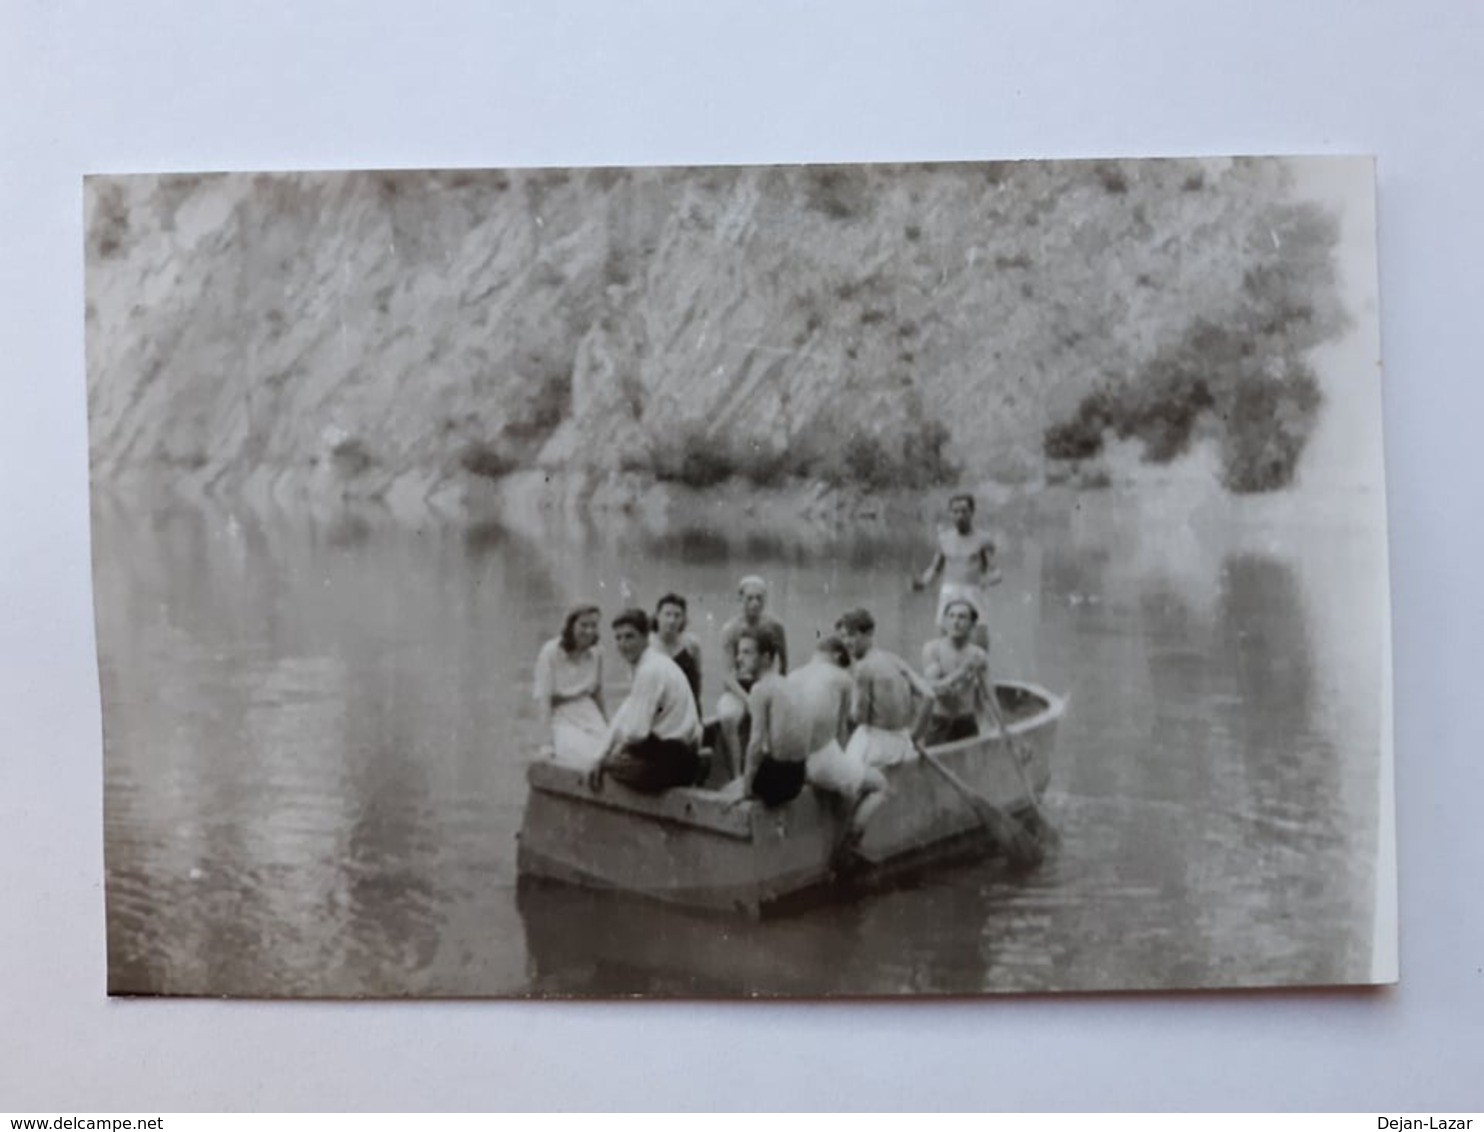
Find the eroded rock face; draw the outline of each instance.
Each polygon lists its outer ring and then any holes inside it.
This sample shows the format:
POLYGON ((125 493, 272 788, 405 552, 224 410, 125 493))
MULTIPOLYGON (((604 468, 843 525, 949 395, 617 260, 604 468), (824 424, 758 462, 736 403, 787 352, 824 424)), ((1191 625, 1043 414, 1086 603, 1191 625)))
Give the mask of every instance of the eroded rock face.
POLYGON ((124 486, 155 478, 213 493, 447 497, 524 468, 596 484, 618 475, 680 479, 870 476, 874 462, 938 460, 938 476, 1033 478, 1041 473, 1043 433, 1101 384, 1132 381, 1195 323, 1260 317, 1253 279, 1289 278, 1309 304, 1255 346, 1271 355, 1296 356, 1339 328, 1329 238, 1287 249, 1276 235, 1293 208, 1283 166, 1270 162, 1169 161, 946 166, 236 175, 91 179, 88 188, 88 369, 94 482, 124 486))

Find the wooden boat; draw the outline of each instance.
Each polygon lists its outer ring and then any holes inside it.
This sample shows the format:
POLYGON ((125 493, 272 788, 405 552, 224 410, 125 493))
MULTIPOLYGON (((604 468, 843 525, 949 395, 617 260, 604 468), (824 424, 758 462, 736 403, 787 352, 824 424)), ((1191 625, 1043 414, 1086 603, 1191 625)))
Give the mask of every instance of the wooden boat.
MULTIPOLYGON (((771 811, 754 802, 731 803, 714 788, 678 788, 657 796, 642 795, 608 779, 594 792, 583 770, 547 760, 528 767, 529 794, 519 838, 518 871, 522 882, 551 881, 626 892, 681 906, 759 915, 822 895, 839 882, 832 861, 845 820, 838 799, 807 789, 790 804, 771 811)), ((875 879, 991 849, 985 824, 961 789, 923 759, 887 768, 889 799, 869 821, 859 854, 875 879)), ((1031 683, 1003 682, 995 688, 1010 740, 996 732, 930 749, 933 756, 968 788, 1033 827, 1036 800, 1047 788, 1056 729, 1066 701, 1031 683)))

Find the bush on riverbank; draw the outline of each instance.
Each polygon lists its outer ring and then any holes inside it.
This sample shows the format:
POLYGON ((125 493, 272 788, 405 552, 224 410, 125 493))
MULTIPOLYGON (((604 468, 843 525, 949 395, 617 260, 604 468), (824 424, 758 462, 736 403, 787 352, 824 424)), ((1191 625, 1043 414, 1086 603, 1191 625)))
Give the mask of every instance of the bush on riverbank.
POLYGON ((1307 352, 1340 332, 1347 320, 1334 295, 1333 249, 1339 237, 1336 217, 1310 204, 1270 208, 1268 237, 1281 253, 1244 271, 1231 308, 1219 318, 1197 317, 1134 374, 1113 378, 1083 397, 1072 414, 1044 430, 1042 449, 1048 459, 1080 462, 1100 455, 1107 435, 1141 441, 1147 463, 1165 464, 1184 454, 1198 435, 1214 436, 1220 444, 1222 485, 1239 494, 1283 489, 1291 482, 1318 417, 1321 401, 1319 382, 1307 359, 1307 352))
POLYGON ((460 451, 458 458, 459 465, 471 475, 491 479, 498 479, 511 473, 519 468, 519 463, 494 446, 486 442, 476 441, 465 445, 460 451))
POLYGON ((1104 387, 1083 398, 1073 416, 1046 429, 1042 448, 1049 459, 1080 462, 1100 455, 1107 436, 1141 441, 1146 463, 1166 464, 1186 453, 1198 433, 1215 434, 1220 442, 1222 482, 1231 492, 1252 493, 1281 489, 1289 484, 1317 419, 1321 399, 1318 382, 1310 366, 1296 359, 1264 355, 1250 338, 1228 328, 1201 323, 1195 326, 1179 344, 1159 355, 1135 381, 1104 387))
POLYGON ((893 442, 867 433, 855 432, 827 447, 800 436, 781 449, 763 442, 714 435, 703 425, 697 424, 672 439, 653 444, 647 458, 627 461, 624 470, 650 472, 658 480, 699 488, 712 487, 730 480, 741 480, 758 487, 775 487, 791 479, 818 478, 833 487, 876 492, 892 488, 931 488, 955 482, 961 469, 944 452, 951 436, 943 423, 923 420, 906 427, 893 442))
POLYGON ((740 480, 759 487, 774 487, 790 479, 805 478, 818 473, 823 459, 811 446, 800 443, 781 449, 756 441, 735 441, 725 436, 711 436, 703 426, 695 426, 673 440, 655 444, 651 448, 647 465, 643 459, 629 462, 624 470, 648 471, 658 480, 699 488, 711 487, 732 480, 740 480))

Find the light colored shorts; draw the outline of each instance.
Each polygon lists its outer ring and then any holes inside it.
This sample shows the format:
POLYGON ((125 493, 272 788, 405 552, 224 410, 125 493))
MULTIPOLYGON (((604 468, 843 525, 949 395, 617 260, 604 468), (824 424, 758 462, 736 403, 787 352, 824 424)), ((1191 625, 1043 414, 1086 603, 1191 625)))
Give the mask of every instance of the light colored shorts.
POLYGON ((887 767, 917 760, 918 754, 909 734, 906 730, 896 731, 865 725, 856 728, 847 745, 846 754, 858 760, 866 767, 887 767))
POLYGON ((828 744, 808 757, 806 764, 807 781, 817 789, 849 798, 857 796, 863 787, 866 769, 860 758, 849 756, 836 740, 831 740, 828 744))
POLYGON ((746 701, 739 699, 731 690, 727 690, 722 693, 717 702, 716 714, 719 719, 739 721, 747 717, 748 713, 748 705, 746 701))

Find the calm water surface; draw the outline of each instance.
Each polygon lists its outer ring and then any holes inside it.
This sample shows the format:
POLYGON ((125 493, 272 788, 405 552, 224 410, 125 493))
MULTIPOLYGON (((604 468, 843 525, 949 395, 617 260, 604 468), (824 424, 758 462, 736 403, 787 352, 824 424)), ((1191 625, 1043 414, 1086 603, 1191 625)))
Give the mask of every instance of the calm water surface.
POLYGON ((513 843, 524 799, 523 762, 535 741, 528 666, 570 602, 590 594, 607 609, 673 588, 692 596, 692 626, 707 644, 710 692, 718 690, 716 642, 740 573, 764 572, 797 654, 846 607, 865 603, 878 614, 880 643, 915 660, 931 626, 933 599, 905 587, 931 551, 931 525, 843 537, 723 537, 711 530, 630 534, 567 521, 539 531, 439 523, 411 526, 354 514, 315 520, 190 507, 99 505, 94 522, 104 721, 109 983, 114 992, 265 995, 860 994, 1335 983, 1367 978, 1373 933, 1384 586, 1382 544, 1364 500, 1204 501, 1102 493, 1043 497, 1035 510, 1001 516, 1005 575, 994 616, 996 670, 1070 693, 1047 808, 1064 836, 1060 853, 1031 878, 1009 879, 991 863, 942 870, 909 887, 761 925, 708 919, 572 890, 516 894, 513 843))

